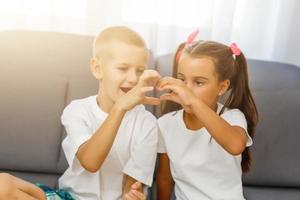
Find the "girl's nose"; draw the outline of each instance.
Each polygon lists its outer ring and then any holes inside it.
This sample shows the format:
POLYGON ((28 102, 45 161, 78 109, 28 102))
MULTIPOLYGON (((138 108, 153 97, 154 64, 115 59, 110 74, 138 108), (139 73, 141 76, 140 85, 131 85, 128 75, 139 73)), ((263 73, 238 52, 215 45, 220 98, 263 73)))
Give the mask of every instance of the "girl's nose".
POLYGON ((184 82, 189 89, 192 89, 193 85, 194 84, 189 81, 186 81, 184 82))

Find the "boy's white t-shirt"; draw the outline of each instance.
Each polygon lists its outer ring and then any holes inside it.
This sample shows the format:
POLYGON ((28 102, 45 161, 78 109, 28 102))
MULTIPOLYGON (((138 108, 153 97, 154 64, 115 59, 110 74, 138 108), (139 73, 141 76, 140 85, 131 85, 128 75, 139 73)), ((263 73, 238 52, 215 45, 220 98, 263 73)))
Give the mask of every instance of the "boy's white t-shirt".
POLYGON ((66 107, 62 115, 61 120, 65 128, 67 135, 62 144, 63 149, 67 159, 69 167, 59 180, 59 188, 63 188, 68 190, 75 196, 76 200, 116 200, 121 198, 122 192, 124 174, 128 175, 148 186, 152 185, 153 174, 155 165, 157 149, 158 131, 156 118, 141 105, 135 107, 126 113, 119 128, 111 149, 107 157, 99 170, 95 173, 88 172, 82 167, 76 156, 76 153, 80 145, 87 141, 96 131, 104 121, 108 114, 102 111, 97 104, 96 96, 89 96, 91 97, 73 101, 66 107))
MULTIPOLYGON (((242 173, 241 168, 241 155, 234 156, 225 151, 211 136, 205 128, 194 131, 186 128, 183 118, 183 110, 179 110, 165 115, 158 119, 158 123, 160 131, 159 135, 158 150, 159 153, 167 153, 170 161, 170 168, 172 176, 175 182, 175 195, 177 200, 244 200, 243 194, 241 177, 242 173)), ((247 132, 247 122, 243 113, 238 109, 226 109, 220 116, 230 124, 242 127, 247 132)), ((246 146, 252 146, 252 139, 247 133, 248 139, 246 146)), ((218 114, 224 105, 218 103, 218 114)))

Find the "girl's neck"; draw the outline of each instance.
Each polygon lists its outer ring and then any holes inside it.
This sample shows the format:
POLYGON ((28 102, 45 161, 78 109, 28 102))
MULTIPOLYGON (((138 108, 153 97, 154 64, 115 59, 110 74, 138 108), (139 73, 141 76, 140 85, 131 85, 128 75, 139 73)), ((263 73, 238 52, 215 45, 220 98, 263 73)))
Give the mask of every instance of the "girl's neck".
POLYGON ((183 120, 187 129, 194 130, 198 130, 202 128, 204 126, 202 122, 192 113, 188 113, 184 111, 183 114, 183 120))
MULTIPOLYGON (((204 125, 197 117, 194 113, 188 113, 184 111, 183 112, 183 118, 186 128, 192 130, 198 130, 204 127, 204 125)), ((217 102, 213 107, 210 108, 216 112, 217 112, 218 107, 217 102)))

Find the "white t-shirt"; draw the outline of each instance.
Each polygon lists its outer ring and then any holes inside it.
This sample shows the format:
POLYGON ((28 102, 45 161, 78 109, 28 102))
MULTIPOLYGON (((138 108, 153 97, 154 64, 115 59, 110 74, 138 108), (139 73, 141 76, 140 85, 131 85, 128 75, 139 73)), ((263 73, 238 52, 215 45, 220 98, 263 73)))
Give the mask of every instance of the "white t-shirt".
POLYGON ((107 157, 99 170, 95 173, 90 173, 83 168, 75 155, 80 145, 87 141, 102 124, 108 114, 102 111, 97 104, 95 95, 90 97, 73 101, 66 107, 62 115, 61 120, 67 132, 67 136, 63 141, 62 146, 68 162, 69 167, 59 180, 59 187, 70 190, 77 200, 116 200, 121 199, 124 173, 132 177, 148 186, 152 185, 153 174, 155 165, 157 149, 157 134, 158 130, 156 118, 141 105, 135 107, 126 113, 119 128, 111 149, 107 157))
MULTIPOLYGON (((244 200, 242 188, 241 176, 242 172, 241 167, 241 155, 234 156, 225 151, 211 136, 205 128, 194 131, 186 128, 183 118, 183 110, 179 110, 165 115, 158 119, 158 124, 160 129, 158 151, 160 153, 167 153, 170 161, 170 168, 172 176, 175 182, 175 195, 177 200, 244 200)), ((225 110, 221 117, 230 124, 242 127, 247 131, 247 122, 243 113, 237 109, 225 110)), ((252 140, 247 132, 248 137, 247 146, 252 145, 252 140)), ((218 114, 223 105, 218 104, 218 114)))

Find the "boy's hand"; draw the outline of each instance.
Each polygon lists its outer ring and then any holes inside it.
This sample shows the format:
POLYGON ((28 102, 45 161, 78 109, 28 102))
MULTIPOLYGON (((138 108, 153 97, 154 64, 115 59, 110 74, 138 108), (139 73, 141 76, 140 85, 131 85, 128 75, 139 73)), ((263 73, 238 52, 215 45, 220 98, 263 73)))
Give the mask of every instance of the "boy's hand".
POLYGON ((137 85, 121 97, 116 101, 115 105, 127 111, 131 109, 135 106, 139 104, 159 105, 160 103, 160 99, 158 98, 150 97, 146 96, 146 93, 154 90, 155 87, 160 78, 160 75, 154 70, 145 70, 143 74, 141 76, 137 85))
POLYGON ((136 182, 131 186, 131 190, 126 194, 125 193, 124 200, 146 200, 146 196, 142 191, 142 184, 140 182, 136 182))
POLYGON ((159 81, 161 77, 160 78, 160 74, 156 71, 154 70, 145 70, 141 76, 140 75, 139 81, 137 85, 146 86, 156 86, 156 85, 159 81))

